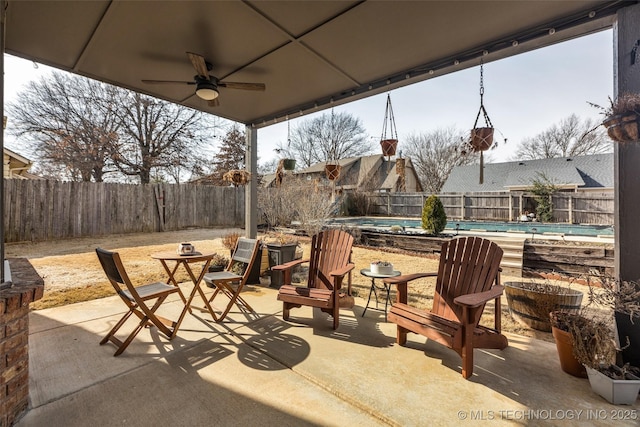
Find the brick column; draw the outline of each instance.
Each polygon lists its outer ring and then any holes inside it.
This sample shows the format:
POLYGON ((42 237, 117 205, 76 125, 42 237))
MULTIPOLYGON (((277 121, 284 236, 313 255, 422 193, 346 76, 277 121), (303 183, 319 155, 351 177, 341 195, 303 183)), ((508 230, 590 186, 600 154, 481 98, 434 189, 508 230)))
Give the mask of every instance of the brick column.
POLYGON ((29 303, 42 298, 44 289, 43 279, 38 276, 35 270, 26 259, 9 259, 12 287, 0 291, 0 415, 0 427, 10 426, 25 413, 28 406, 29 389, 28 366, 29 359, 28 348, 29 320, 29 303))

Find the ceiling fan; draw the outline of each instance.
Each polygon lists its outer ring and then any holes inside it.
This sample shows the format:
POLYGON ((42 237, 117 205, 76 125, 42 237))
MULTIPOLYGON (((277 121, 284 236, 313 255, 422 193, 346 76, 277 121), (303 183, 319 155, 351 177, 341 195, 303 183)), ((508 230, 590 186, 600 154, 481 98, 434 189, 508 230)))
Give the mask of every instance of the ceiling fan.
POLYGON ((152 84, 183 84, 196 86, 195 94, 202 99, 208 101, 209 106, 219 106, 219 101, 218 97, 219 95, 218 87, 223 87, 231 89, 237 89, 259 91, 264 91, 266 88, 265 84, 261 83, 229 82, 222 82, 216 77, 209 74, 213 67, 211 63, 205 60, 203 56, 191 52, 187 52, 188 57, 197 73, 192 81, 151 80, 142 80, 143 83, 152 84))

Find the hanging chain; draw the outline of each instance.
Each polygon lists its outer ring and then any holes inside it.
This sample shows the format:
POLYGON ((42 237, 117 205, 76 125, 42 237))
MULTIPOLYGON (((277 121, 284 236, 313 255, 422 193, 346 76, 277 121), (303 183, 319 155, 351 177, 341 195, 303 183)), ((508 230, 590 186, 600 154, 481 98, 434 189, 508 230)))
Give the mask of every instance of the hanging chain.
POLYGON ((487 127, 493 127, 493 126, 486 110, 483 103, 484 87, 483 64, 483 58, 481 58, 480 67, 480 109, 478 112, 474 126, 474 128, 477 128, 477 124, 481 113, 483 113, 484 120, 487 127))
POLYGON ((480 69, 480 87, 481 105, 482 103, 482 98, 484 94, 484 90, 483 73, 483 58, 481 58, 480 69))

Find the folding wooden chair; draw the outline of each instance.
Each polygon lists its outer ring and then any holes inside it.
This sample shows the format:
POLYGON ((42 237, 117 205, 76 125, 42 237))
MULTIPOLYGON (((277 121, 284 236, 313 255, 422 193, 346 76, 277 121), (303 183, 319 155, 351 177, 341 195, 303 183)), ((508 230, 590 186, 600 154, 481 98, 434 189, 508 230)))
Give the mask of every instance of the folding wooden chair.
POLYGON ((240 294, 244 286, 248 279, 256 258, 261 240, 244 238, 239 238, 237 242, 236 247, 229 263, 225 271, 208 273, 204 275, 204 280, 207 285, 216 289, 208 302, 211 303, 219 294, 223 294, 230 300, 220 316, 214 316, 214 320, 218 322, 223 321, 233 306, 235 304, 241 311, 255 313, 255 311, 240 294), (237 271, 238 268, 243 268, 241 272, 237 271))
POLYGON ((179 287, 159 282, 144 285, 136 287, 132 284, 117 252, 110 252, 97 247, 96 252, 103 269, 107 277, 118 295, 129 309, 103 339, 100 343, 102 345, 110 341, 119 347, 113 356, 119 356, 128 346, 143 327, 155 325, 171 341, 177 331, 176 323, 159 316, 155 313, 168 296, 174 293, 178 293, 184 302, 185 299, 179 287), (134 314, 141 320, 137 326, 123 342, 114 335, 129 318, 134 314), (148 302, 155 300, 152 306, 148 306, 148 302))

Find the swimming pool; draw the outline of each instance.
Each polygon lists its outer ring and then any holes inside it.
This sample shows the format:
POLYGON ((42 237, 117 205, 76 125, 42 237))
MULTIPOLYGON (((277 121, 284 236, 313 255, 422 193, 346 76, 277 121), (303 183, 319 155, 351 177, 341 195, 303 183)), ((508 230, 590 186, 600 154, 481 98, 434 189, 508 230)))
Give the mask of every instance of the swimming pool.
MULTIPOLYGON (((613 226, 609 225, 556 224, 552 223, 524 222, 497 222, 465 221, 448 221, 444 232, 466 231, 509 232, 535 234, 547 234, 597 237, 598 236, 613 236, 613 226)), ((347 225, 365 228, 384 228, 398 225, 407 228, 421 229, 421 219, 364 217, 332 218, 331 223, 335 225, 347 225)))

